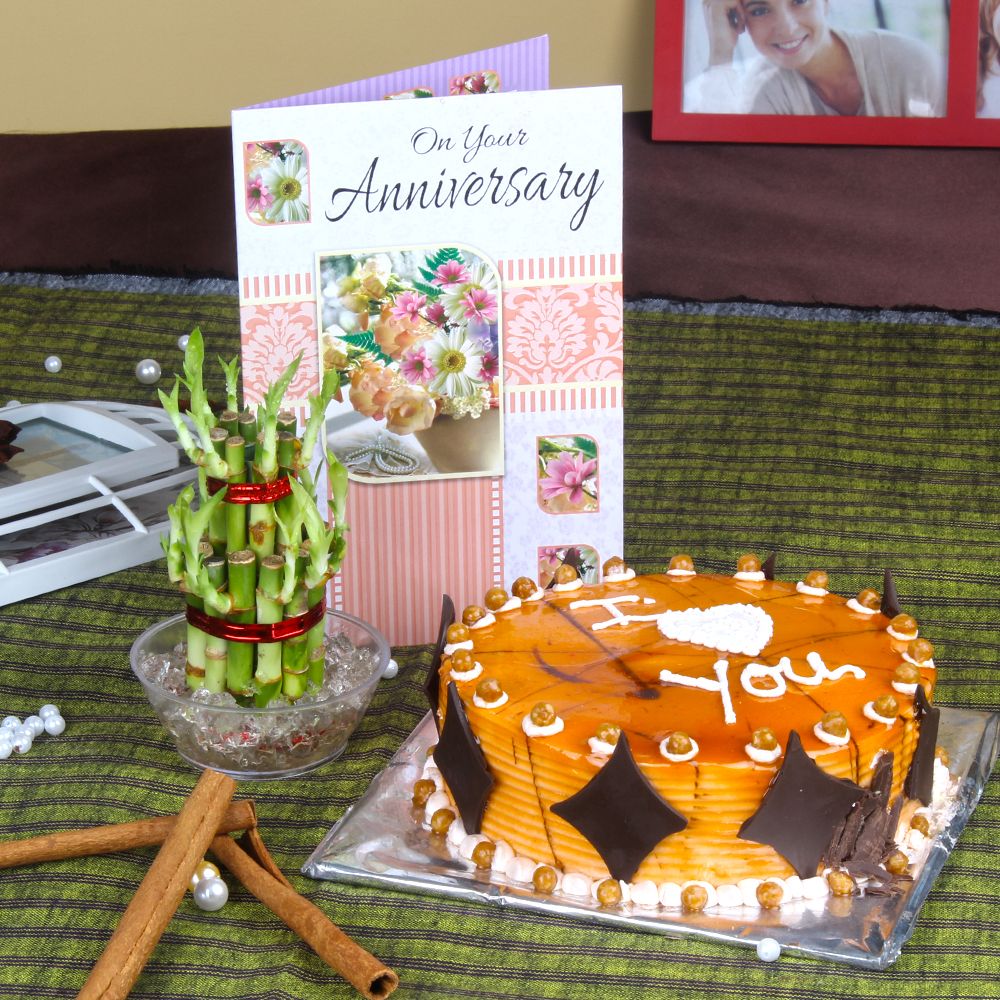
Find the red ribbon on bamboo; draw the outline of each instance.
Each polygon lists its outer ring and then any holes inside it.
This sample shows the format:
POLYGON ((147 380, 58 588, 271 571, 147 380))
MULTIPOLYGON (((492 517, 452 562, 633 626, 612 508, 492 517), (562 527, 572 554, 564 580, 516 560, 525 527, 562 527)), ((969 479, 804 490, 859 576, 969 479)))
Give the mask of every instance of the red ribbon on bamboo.
POLYGON ((288 478, 284 476, 269 483, 256 483, 234 484, 212 477, 206 478, 209 491, 212 495, 225 488, 226 492, 225 502, 243 505, 273 503, 291 494, 292 488, 288 478))
POLYGON ((322 620, 326 610, 326 601, 321 601, 303 614, 289 618, 273 624, 241 623, 232 622, 225 619, 210 616, 203 611, 191 606, 186 607, 186 616, 188 623, 215 637, 239 642, 254 643, 269 643, 294 638, 305 633, 322 620))

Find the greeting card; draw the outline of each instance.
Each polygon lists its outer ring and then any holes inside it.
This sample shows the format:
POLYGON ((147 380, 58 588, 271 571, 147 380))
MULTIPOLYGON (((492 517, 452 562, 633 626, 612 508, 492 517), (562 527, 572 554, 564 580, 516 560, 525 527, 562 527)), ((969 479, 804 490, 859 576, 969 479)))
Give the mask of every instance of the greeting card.
POLYGON ((233 112, 233 132, 244 378, 250 400, 301 351, 302 360, 290 393, 303 401, 333 369, 341 376, 341 396, 328 409, 327 442, 353 478, 349 499, 350 551, 330 593, 333 606, 374 622, 394 644, 427 643, 436 635, 442 593, 449 593, 459 609, 523 575, 550 586, 556 567, 567 561, 587 580, 599 579, 603 560, 622 552, 621 89, 521 90, 537 82, 540 39, 362 84, 326 92, 326 98, 380 98, 338 103, 287 103, 233 112))

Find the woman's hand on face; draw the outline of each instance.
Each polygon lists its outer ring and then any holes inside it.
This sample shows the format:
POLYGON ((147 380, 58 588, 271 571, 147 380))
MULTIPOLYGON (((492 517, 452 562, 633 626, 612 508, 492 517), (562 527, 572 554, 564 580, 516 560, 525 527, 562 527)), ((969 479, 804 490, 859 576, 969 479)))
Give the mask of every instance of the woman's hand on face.
POLYGON ((703 0, 704 15, 709 38, 709 66, 731 65, 739 35, 745 30, 745 23, 739 0, 703 0))

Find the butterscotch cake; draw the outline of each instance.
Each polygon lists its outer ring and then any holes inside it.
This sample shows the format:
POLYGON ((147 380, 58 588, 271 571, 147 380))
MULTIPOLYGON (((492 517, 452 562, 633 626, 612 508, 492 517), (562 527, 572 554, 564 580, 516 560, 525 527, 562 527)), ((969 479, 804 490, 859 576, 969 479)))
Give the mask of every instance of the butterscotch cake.
POLYGON ((800 581, 781 582, 754 555, 740 558, 733 576, 699 573, 688 556, 676 556, 662 575, 636 576, 619 558, 605 563, 603 583, 585 586, 567 566, 545 593, 523 577, 508 592, 496 587, 452 624, 443 621, 438 664, 428 684, 440 733, 413 797, 427 826, 475 864, 544 890, 593 895, 601 904, 679 905, 694 909, 725 902, 770 906, 804 893, 850 892, 866 880, 890 888, 905 876, 915 848, 904 839, 911 823, 925 835, 934 782, 937 711, 931 708, 935 680, 934 651, 911 616, 901 613, 888 572, 881 593, 869 589, 848 600, 829 591, 827 574, 817 570, 800 581))

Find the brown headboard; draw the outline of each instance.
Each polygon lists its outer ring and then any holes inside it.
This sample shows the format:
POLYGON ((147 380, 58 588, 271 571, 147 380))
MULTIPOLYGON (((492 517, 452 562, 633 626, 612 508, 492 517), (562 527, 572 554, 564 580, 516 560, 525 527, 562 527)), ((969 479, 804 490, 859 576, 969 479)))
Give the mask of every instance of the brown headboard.
MULTIPOLYGON (((996 219, 993 207, 1000 163, 1000 150, 879 148, 652 143, 648 112, 624 115, 625 211, 625 292, 629 298, 656 296, 704 300, 737 299, 776 302, 1000 311, 1000 285, 994 260, 996 219)), ((229 129, 217 128, 45 135, 0 134, 0 188, 7 193, 0 233, 0 270, 236 276, 229 129)))

